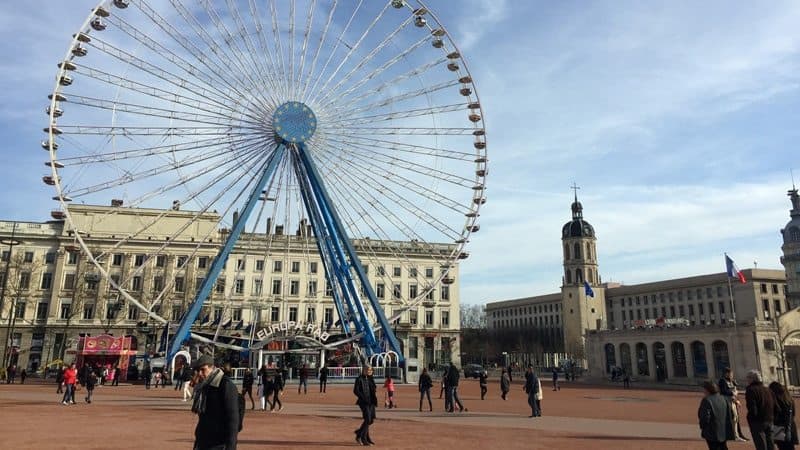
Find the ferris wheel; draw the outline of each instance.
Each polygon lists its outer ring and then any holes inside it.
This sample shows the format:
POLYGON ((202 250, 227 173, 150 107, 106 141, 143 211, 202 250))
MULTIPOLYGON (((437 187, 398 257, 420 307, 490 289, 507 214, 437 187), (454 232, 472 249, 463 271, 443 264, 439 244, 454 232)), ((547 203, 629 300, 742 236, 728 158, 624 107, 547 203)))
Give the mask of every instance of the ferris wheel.
MULTIPOLYGON (((53 216, 64 219, 81 250, 125 300, 161 321, 167 320, 153 306, 170 303, 175 290, 170 281, 162 284, 148 303, 132 283, 158 254, 198 254, 215 241, 216 256, 207 268, 180 323, 170 354, 187 338, 207 299, 219 290, 219 276, 231 252, 271 258, 305 242, 307 260, 320 262, 342 329, 370 354, 380 352, 382 338, 392 351, 403 354, 390 325, 405 311, 432 297, 438 287, 453 282, 455 262, 468 256, 463 247, 478 228, 479 209, 485 203, 486 141, 483 113, 474 83, 459 49, 435 14, 421 2, 405 0, 258 1, 254 0, 105 0, 95 7, 75 34, 59 67, 47 112, 49 118, 42 147, 49 152, 49 172, 42 180, 55 188, 59 209, 53 216), (109 220, 136 215, 124 233, 104 236, 105 247, 91 247, 69 205, 105 205, 101 215, 109 220), (146 261, 114 278, 105 262, 116 251, 153 238, 155 233, 162 233, 146 261), (420 253, 435 261, 435 272, 416 270, 420 253), (401 279, 417 289, 393 289, 401 279), (395 290, 388 295, 377 291, 377 283, 395 290), (384 269, 386 259, 402 269, 384 269), (188 230, 200 235, 188 240, 188 230)), ((257 303, 282 299, 267 289, 247 296, 257 303)))

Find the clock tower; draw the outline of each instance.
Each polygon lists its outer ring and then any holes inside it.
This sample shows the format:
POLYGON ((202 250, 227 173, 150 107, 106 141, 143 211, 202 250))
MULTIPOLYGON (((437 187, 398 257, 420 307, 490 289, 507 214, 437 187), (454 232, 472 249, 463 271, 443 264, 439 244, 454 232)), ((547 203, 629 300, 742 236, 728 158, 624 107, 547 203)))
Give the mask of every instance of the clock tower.
POLYGON ((572 220, 563 225, 562 232, 563 266, 564 270, 562 286, 562 316, 564 347, 566 352, 581 359, 585 358, 584 351, 584 341, 587 330, 595 330, 601 328, 603 322, 605 306, 605 290, 601 285, 601 278, 599 274, 596 249, 596 237, 594 229, 583 217, 583 208, 577 197, 577 186, 573 186, 575 197, 571 206, 572 220))

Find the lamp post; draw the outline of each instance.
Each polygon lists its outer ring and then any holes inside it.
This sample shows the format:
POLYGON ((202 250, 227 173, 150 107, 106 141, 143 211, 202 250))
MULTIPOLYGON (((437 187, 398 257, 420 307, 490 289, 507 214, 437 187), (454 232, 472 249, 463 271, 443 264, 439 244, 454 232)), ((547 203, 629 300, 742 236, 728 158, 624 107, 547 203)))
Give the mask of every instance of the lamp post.
MULTIPOLYGON (((12 232, 10 238, 3 238, 0 243, 8 246, 8 253, 5 267, 2 287, 2 291, 0 291, 0 319, 4 308, 4 303, 8 280, 11 260, 12 256, 13 246, 21 244, 21 242, 15 239, 18 222, 14 221, 12 227, 12 232)), ((13 343, 12 339, 13 337, 12 320, 16 318, 16 304, 12 304, 9 314, 9 324, 6 335, 5 344, 3 348, 2 367, 5 367, 6 363, 8 349, 13 343)))

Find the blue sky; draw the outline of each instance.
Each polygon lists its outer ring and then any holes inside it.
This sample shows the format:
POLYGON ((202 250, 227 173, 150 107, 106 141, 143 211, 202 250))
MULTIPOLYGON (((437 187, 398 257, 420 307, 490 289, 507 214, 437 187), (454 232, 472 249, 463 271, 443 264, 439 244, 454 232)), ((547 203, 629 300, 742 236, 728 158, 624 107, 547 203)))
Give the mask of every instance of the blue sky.
MULTIPOLYGON (((629 284, 724 270, 723 252, 728 252, 740 267, 780 268, 780 229, 788 221, 790 168, 800 180, 800 107, 800 5, 796 2, 671 2, 655 5, 644 2, 612 2, 446 1, 427 2, 462 48, 484 105, 489 157, 488 202, 481 211, 481 230, 471 238, 469 259, 461 265, 461 298, 464 303, 480 303, 558 291, 561 277, 560 228, 570 218, 571 184, 577 182, 585 216, 596 228, 602 278, 629 284)), ((0 110, 0 130, 4 159, 0 213, 3 219, 42 221, 50 217, 52 189, 41 182, 46 155, 39 146, 46 120, 44 111, 58 62, 66 51, 71 34, 77 30, 95 1, 48 2, 37 0, 20 9, 15 2, 0 2, 0 70, 5 88, 0 110)))

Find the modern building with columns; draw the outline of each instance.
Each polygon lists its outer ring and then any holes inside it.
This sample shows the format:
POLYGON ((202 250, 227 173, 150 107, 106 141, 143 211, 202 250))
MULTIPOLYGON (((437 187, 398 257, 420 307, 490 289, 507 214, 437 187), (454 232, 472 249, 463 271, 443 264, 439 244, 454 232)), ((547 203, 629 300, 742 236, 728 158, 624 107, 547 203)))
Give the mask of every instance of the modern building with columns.
POLYGON ((657 382, 686 384, 720 376, 724 368, 730 367, 742 377, 749 369, 760 369, 767 380, 779 380, 800 387, 800 312, 793 296, 800 298, 800 286, 796 286, 800 268, 800 203, 795 189, 789 193, 792 203, 791 220, 782 231, 785 270, 744 269, 745 283, 729 278, 725 272, 631 285, 601 282, 594 228, 583 218, 583 208, 576 198, 572 205, 572 220, 562 227, 563 273, 561 293, 490 302, 486 306, 488 329, 519 329, 527 327, 542 327, 561 335, 560 347, 546 350, 554 352, 565 352, 586 361, 589 377, 608 378, 621 368, 635 379, 657 382))

